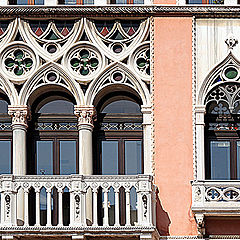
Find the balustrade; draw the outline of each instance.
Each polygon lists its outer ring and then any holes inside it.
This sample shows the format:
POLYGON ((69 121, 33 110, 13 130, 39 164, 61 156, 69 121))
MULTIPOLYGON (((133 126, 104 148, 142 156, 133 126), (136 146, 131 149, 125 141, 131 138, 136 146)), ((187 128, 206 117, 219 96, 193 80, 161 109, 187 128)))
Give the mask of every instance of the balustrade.
POLYGON ((4 175, 0 175, 0 181, 1 203, 1 217, 0 230, 6 228, 22 228, 18 224, 17 208, 23 208, 24 214, 24 222, 22 227, 31 229, 55 227, 68 228, 106 228, 137 228, 145 227, 153 228, 153 219, 152 209, 154 209, 155 199, 155 188, 152 182, 152 177, 147 175, 125 176, 121 175, 113 176, 95 176, 71 175, 67 176, 53 175, 49 176, 45 175, 24 176, 4 175), (66 196, 68 196, 69 209, 66 206, 66 196), (18 194, 22 194, 23 191, 24 198, 17 198, 18 194), (90 214, 86 214, 89 209, 93 212, 90 214), (87 219, 87 216, 92 216, 92 219, 87 219))
POLYGON ((201 181, 192 182, 192 200, 193 198, 192 208, 193 212, 197 213, 201 213, 203 212, 208 215, 217 215, 215 214, 222 215, 220 214, 227 215, 238 215, 240 207, 240 180, 203 180, 201 181))

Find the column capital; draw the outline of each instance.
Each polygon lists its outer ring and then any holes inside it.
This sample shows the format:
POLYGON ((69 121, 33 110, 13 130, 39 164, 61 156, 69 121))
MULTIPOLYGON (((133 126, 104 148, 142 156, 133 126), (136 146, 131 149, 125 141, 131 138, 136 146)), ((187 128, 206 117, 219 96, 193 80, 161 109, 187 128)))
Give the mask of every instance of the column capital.
POLYGON ((75 105, 74 108, 74 113, 78 118, 78 125, 79 129, 83 128, 92 129, 93 127, 93 121, 96 115, 96 112, 94 106, 81 106, 75 105))
POLYGON ((29 110, 27 106, 25 105, 9 105, 8 108, 8 113, 12 118, 12 128, 21 126, 19 127, 23 128, 21 127, 27 128, 27 119, 29 115, 29 110))

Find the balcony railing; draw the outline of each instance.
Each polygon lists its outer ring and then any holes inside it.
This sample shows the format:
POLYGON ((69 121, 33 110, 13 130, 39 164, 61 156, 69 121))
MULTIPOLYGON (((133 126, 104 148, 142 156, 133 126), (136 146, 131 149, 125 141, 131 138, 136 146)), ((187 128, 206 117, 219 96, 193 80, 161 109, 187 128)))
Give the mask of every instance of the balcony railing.
POLYGON ((152 177, 147 175, 138 175, 132 176, 128 175, 104 176, 97 176, 93 175, 89 176, 75 175, 64 176, 56 175, 41 175, 27 176, 0 175, 0 181, 1 203, 1 215, 0 234, 7 231, 8 235, 12 231, 24 231, 24 233, 42 230, 44 231, 51 230, 50 233, 58 231, 68 231, 68 235, 77 230, 83 233, 98 231, 96 232, 118 231, 128 233, 139 233, 143 230, 150 233, 155 231, 155 202, 155 187, 152 182, 152 177), (64 195, 67 191, 70 209, 69 210, 69 221, 65 221, 67 215, 64 211, 64 204, 67 204, 64 200, 64 195), (42 201, 42 191, 46 196, 45 201, 42 201), (136 203, 134 200, 134 193, 136 198, 136 203), (42 221, 45 216, 46 222, 42 221))
POLYGON ((234 180, 229 181, 223 180, 206 180, 202 181, 192 182, 192 208, 193 212, 197 213, 201 213, 207 215, 239 215, 240 203, 240 181, 234 180))

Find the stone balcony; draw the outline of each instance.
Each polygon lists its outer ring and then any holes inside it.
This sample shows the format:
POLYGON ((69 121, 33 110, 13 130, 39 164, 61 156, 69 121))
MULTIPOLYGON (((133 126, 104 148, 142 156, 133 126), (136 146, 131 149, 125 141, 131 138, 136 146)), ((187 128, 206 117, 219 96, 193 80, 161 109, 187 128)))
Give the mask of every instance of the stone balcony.
POLYGON ((231 216, 240 215, 240 181, 238 180, 205 180, 203 181, 197 181, 192 182, 192 209, 195 214, 202 214, 206 216, 231 216))
POLYGON ((156 207, 155 209, 156 202, 155 187, 153 184, 152 177, 147 175, 115 175, 103 176, 92 175, 88 176, 78 175, 38 175, 30 176, 0 175, 0 181, 1 203, 1 215, 0 234, 9 236, 30 235, 46 234, 52 236, 69 236, 82 238, 87 234, 106 235, 120 235, 124 234, 131 236, 139 236, 143 239, 152 239, 156 234, 156 207), (67 188, 69 199, 69 222, 64 225, 64 212, 62 207, 64 203, 63 196, 67 188), (43 188, 46 196, 44 210, 42 210, 42 190, 43 188), (30 215, 30 205, 34 213, 30 215), (136 201, 132 204, 134 193, 136 201), (114 207, 109 206, 114 200, 114 207), (135 210, 131 209, 134 204, 136 206, 135 210), (55 210, 55 224, 53 217, 55 210), (45 223, 41 220, 45 216, 45 223), (34 199, 29 195, 34 195, 34 199))

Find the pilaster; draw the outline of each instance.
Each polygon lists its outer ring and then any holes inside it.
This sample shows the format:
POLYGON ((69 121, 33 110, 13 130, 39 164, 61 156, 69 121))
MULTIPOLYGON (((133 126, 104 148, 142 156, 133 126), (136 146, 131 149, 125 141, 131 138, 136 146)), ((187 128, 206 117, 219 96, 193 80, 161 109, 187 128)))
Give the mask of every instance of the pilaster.
POLYGON ((143 114, 143 137, 144 161, 144 174, 148 174, 152 175, 153 174, 152 157, 151 147, 152 141, 151 135, 152 131, 152 110, 151 106, 143 106, 141 107, 141 111, 143 114))
POLYGON ((197 155, 196 153, 197 159, 197 165, 196 163, 197 169, 197 180, 204 180, 205 178, 205 159, 204 140, 204 128, 205 126, 204 119, 206 108, 206 107, 201 105, 195 107, 196 121, 196 141, 197 155))

